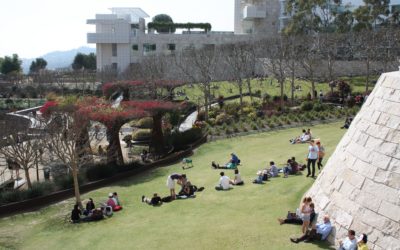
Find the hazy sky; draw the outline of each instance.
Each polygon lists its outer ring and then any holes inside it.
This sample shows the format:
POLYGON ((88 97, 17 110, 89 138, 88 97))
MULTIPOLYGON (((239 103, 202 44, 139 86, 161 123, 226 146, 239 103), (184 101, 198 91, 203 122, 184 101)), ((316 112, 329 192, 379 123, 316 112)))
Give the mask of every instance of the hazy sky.
MULTIPOLYGON (((58 50, 67 50, 83 46, 88 46, 85 33, 94 31, 94 25, 87 25, 85 20, 95 18, 95 14, 106 14, 111 13, 107 8, 116 7, 140 7, 151 17, 163 13, 170 15, 175 22, 210 22, 214 31, 233 31, 234 0, 117 0, 3 0, 0 9, 0 57, 17 53, 20 58, 31 58, 40 56, 48 52, 58 50)), ((146 21, 150 21, 150 17, 146 21)))

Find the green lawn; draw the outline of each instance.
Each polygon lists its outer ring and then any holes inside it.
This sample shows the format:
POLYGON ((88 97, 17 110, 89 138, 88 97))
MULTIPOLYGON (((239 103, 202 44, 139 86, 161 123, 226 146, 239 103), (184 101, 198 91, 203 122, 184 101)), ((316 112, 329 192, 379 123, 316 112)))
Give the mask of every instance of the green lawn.
MULTIPOLYGON (((251 80, 251 84, 253 93, 259 90, 263 94, 267 93, 271 96, 280 96, 280 88, 278 83, 275 79, 267 78, 261 82, 255 79, 251 80)), ((239 90, 234 83, 225 81, 221 82, 216 82, 212 83, 211 95, 215 97, 222 95, 226 97, 239 94, 239 90)), ((197 84, 195 84, 191 88, 188 84, 175 90, 177 91, 184 90, 189 99, 193 102, 203 104, 203 93, 197 84)), ((350 84, 352 88, 352 92, 365 92, 365 77, 357 76, 359 77, 343 77, 341 78, 350 84)), ((305 98, 311 91, 311 83, 303 80, 296 80, 296 85, 300 85, 302 87, 302 91, 296 91, 295 96, 299 98, 305 98)), ((318 93, 321 89, 324 94, 331 91, 328 83, 316 83, 316 89, 318 93)), ((290 81, 285 81, 284 93, 290 98, 291 94, 290 89, 290 81)), ((379 76, 371 76, 370 89, 371 91, 375 85, 372 82, 377 80, 379 76)), ((247 86, 244 82, 243 89, 244 94, 248 92, 247 86)), ((185 97, 180 97, 177 99, 182 99, 185 97)))
MULTIPOLYGON (((164 204, 160 207, 152 207, 140 202, 141 194, 150 195, 156 191, 163 196, 167 195, 166 179, 168 174, 182 171, 180 164, 155 169, 113 185, 82 195, 86 198, 93 197, 96 203, 105 200, 108 193, 112 191, 118 192, 124 208, 121 212, 115 213, 113 217, 102 221, 82 224, 69 224, 63 220, 72 208, 74 200, 70 199, 34 212, 0 219, 0 248, 37 249, 221 249, 330 249, 325 243, 319 245, 306 243, 296 244, 290 243, 289 236, 300 235, 300 226, 278 224, 277 218, 285 216, 288 210, 294 210, 305 191, 312 185, 313 180, 302 175, 286 178, 276 178, 263 185, 251 184, 257 170, 266 166, 267 162, 273 160, 281 165, 288 157, 295 156, 300 161, 304 161, 308 145, 292 145, 287 141, 300 133, 300 128, 294 128, 207 143, 199 148, 192 157, 195 167, 184 171, 192 182, 199 187, 204 186, 205 190, 197 195, 195 199, 179 200, 164 204), (210 168, 210 162, 214 160, 221 163, 227 160, 231 152, 236 152, 244 164, 239 168, 246 184, 229 191, 215 191, 214 187, 219 179, 219 171, 210 168)), ((345 131, 340 129, 341 123, 312 126, 313 134, 321 139, 327 151, 327 158, 332 153, 345 131)), ((233 171, 225 171, 229 176, 233 176, 233 171)))

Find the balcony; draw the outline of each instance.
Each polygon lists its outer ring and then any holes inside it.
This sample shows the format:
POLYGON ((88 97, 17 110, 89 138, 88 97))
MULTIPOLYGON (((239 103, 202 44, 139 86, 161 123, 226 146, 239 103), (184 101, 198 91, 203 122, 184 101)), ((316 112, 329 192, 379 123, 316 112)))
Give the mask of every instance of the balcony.
POLYGON ((266 18, 266 10, 265 6, 261 5, 248 5, 244 7, 243 12, 243 19, 246 20, 251 20, 259 18, 266 18))
POLYGON ((114 33, 88 33, 87 36, 87 42, 90 43, 128 43, 130 42, 129 37, 129 32, 127 33, 122 33, 118 34, 114 33))

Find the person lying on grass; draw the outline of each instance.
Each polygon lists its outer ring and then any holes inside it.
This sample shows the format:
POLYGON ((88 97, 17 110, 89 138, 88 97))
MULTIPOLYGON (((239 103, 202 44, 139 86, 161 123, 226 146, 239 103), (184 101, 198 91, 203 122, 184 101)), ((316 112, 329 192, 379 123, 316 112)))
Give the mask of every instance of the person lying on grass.
POLYGON ((143 194, 142 198, 142 202, 144 202, 150 205, 155 206, 161 205, 162 203, 161 197, 156 193, 154 193, 152 198, 145 197, 143 194))
POLYGON ((225 165, 221 166, 213 161, 212 162, 211 166, 215 169, 236 169, 238 165, 240 165, 241 160, 233 153, 231 153, 231 158, 225 165))

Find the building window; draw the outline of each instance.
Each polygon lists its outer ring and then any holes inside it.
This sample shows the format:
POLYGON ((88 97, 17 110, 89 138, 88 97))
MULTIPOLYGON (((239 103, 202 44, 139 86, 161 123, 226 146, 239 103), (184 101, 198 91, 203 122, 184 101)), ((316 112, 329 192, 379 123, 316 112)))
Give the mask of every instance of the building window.
POLYGON ((134 44, 133 46, 132 44, 132 48, 134 51, 138 51, 139 47, 138 44, 134 44))
POLYGON ((116 71, 118 68, 118 64, 116 63, 112 63, 112 69, 116 71))
POLYGON ((176 44, 167 44, 167 49, 170 51, 175 51, 176 49, 176 44))
POLYGON ((114 44, 113 42, 112 47, 112 56, 115 57, 117 56, 117 44, 114 44))
POLYGON ((145 52, 149 52, 156 51, 156 44, 143 44, 143 51, 145 52))

